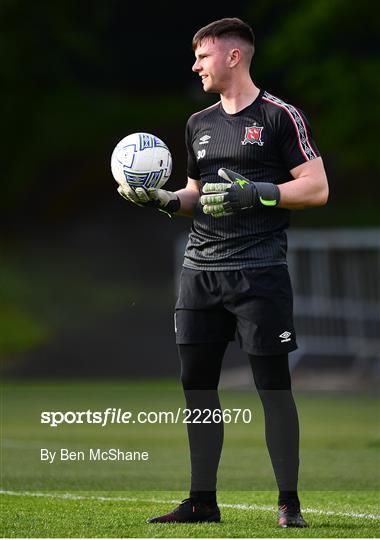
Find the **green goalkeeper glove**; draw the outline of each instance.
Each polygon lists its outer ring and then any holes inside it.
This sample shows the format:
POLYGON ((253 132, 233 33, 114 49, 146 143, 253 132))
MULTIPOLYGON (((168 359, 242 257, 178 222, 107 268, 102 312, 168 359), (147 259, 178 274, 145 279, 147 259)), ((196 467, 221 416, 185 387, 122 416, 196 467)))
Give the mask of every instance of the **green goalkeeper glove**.
POLYGON ((147 189, 140 187, 133 189, 125 182, 125 183, 119 185, 117 190, 121 196, 130 202, 142 207, 148 207, 155 208, 167 214, 171 217, 172 214, 177 212, 180 208, 180 198, 174 193, 163 189, 149 188, 147 189))
POLYGON ((214 217, 228 216, 249 208, 260 205, 267 206, 277 206, 280 200, 280 192, 278 186, 272 183, 258 182, 253 182, 238 173, 225 168, 218 169, 218 175, 229 183, 206 183, 202 190, 203 194, 200 199, 205 214, 210 214, 214 217))

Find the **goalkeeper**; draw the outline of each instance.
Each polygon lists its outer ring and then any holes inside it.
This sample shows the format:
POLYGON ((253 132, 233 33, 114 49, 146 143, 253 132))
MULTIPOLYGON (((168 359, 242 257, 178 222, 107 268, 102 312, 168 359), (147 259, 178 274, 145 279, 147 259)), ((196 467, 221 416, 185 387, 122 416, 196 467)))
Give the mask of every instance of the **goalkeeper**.
MULTIPOLYGON (((322 160, 311 134, 308 120, 302 111, 255 85, 250 75, 250 66, 254 51, 254 36, 251 28, 240 19, 228 18, 214 22, 199 30, 193 38, 195 61, 192 70, 199 75, 204 91, 220 94, 220 101, 190 117, 186 129, 186 142, 188 157, 188 179, 186 187, 174 193, 161 189, 131 189, 125 182, 118 188, 121 195, 140 206, 154 207, 170 214, 193 216, 193 221, 185 253, 178 298, 175 309, 176 337, 181 365, 181 377, 188 409, 220 409, 218 386, 223 357, 229 341, 236 335, 241 347, 248 355, 257 389, 264 409, 266 441, 279 491, 278 502, 278 524, 282 527, 307 527, 301 513, 298 494, 299 436, 298 416, 291 389, 288 354, 297 348, 295 330, 293 324, 292 291, 286 261, 287 240, 285 230, 288 226, 290 210, 324 205, 328 197, 328 184, 322 160)), ((149 522, 187 522, 220 521, 216 495, 217 473, 223 441, 223 423, 188 424, 191 465, 190 495, 177 508, 161 516, 150 518, 149 522)))

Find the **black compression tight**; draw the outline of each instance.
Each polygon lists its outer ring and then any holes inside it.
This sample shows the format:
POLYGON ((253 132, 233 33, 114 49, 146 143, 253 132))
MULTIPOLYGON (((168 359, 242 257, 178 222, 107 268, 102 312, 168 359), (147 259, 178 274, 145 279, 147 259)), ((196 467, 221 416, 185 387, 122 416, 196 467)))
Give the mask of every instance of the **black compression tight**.
POLYGON ((252 370, 256 387, 264 409, 266 442, 280 493, 280 504, 288 498, 297 498, 297 491, 299 460, 299 425, 297 411, 291 389, 291 381, 287 355, 261 356, 249 355, 252 370))
MULTIPOLYGON (((255 383, 264 409, 266 440, 276 479, 281 495, 296 496, 298 473, 298 458, 299 438, 298 417, 292 394, 287 355, 261 356, 249 355, 255 383)), ((188 344, 178 346, 181 363, 181 380, 183 385, 187 408, 192 409, 209 410, 221 409, 217 391, 223 358, 228 342, 188 344)), ((223 423, 201 424, 187 423, 191 460, 191 493, 216 491, 216 478, 223 442, 223 423)))
MULTIPOLYGON (((223 358, 228 342, 193 344, 178 346, 181 363, 181 379, 185 395, 187 408, 212 411, 221 408, 217 389, 218 387, 223 358)), ((187 423, 190 452, 191 466, 191 492, 215 491, 217 473, 223 442, 224 429, 222 421, 218 423, 187 423)))

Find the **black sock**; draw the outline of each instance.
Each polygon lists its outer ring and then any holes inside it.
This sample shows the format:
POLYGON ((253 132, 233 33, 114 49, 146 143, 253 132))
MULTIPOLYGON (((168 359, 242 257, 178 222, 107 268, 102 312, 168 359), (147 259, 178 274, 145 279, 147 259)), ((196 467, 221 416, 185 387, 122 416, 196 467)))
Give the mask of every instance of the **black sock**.
POLYGON ((300 503, 297 491, 286 491, 280 490, 279 493, 278 504, 280 505, 289 504, 289 502, 296 503, 298 506, 300 503))
POLYGON ((190 491, 190 497, 200 502, 211 505, 216 505, 217 503, 216 495, 216 491, 190 491))

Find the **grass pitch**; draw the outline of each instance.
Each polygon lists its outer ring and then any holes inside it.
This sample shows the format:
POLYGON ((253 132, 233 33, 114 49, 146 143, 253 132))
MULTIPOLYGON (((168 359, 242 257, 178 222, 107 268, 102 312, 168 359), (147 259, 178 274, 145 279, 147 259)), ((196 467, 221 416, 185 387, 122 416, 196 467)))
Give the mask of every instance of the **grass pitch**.
POLYGON ((378 537, 380 532, 379 495, 379 452, 380 443, 378 399, 374 396, 358 395, 296 395, 301 424, 301 479, 300 484, 304 517, 312 526, 307 530, 279 529, 276 524, 276 493, 273 475, 265 444, 261 406, 253 392, 221 392, 223 407, 251 408, 254 420, 249 424, 238 423, 225 425, 225 442, 219 474, 219 499, 223 521, 219 524, 146 524, 145 518, 171 510, 175 504, 187 496, 189 469, 186 428, 183 424, 169 425, 88 426, 82 425, 67 425, 54 428, 39 423, 42 410, 103 410, 109 406, 132 410, 171 410, 183 403, 178 383, 164 382, 149 383, 97 382, 44 382, 40 383, 8 383, 3 390, 2 453, 1 534, 7 537, 278 537, 378 537), (76 448, 124 448, 148 450, 151 457, 148 463, 103 462, 44 463, 40 460, 40 447, 57 450, 61 447, 76 448))
POLYGON ((310 525, 310 529, 279 529, 276 524, 276 511, 274 505, 277 493, 267 492, 225 492, 218 494, 222 513, 222 522, 214 524, 145 524, 146 518, 167 511, 173 507, 173 500, 180 500, 184 493, 151 492, 114 493, 74 493, 2 495, 3 533, 6 537, 185 537, 193 538, 202 537, 232 538, 237 537, 319 538, 324 537, 379 537, 380 514, 376 516, 377 505, 373 492, 309 492, 301 494, 305 509, 303 513, 310 525))

